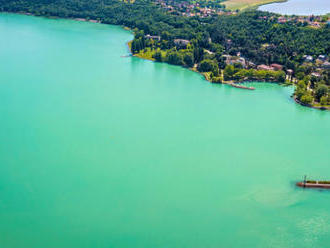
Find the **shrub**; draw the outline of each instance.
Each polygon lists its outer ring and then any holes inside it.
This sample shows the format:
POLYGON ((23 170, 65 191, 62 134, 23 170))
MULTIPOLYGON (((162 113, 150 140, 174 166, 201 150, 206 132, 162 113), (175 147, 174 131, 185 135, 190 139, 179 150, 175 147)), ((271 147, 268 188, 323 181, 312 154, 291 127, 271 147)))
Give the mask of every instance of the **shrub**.
POLYGON ((194 58, 192 53, 186 53, 184 56, 184 63, 189 67, 193 67, 194 63, 194 58))
POLYGON ((169 52, 166 57, 166 61, 171 64, 178 65, 182 65, 184 64, 183 59, 183 58, 182 54, 179 53, 175 51, 171 51, 173 52, 169 52))
POLYGON ((160 51, 157 51, 157 53, 156 51, 154 55, 153 53, 153 58, 158 62, 162 62, 162 55, 160 51))
POLYGON ((300 101, 304 104, 305 104, 309 105, 313 103, 313 96, 309 93, 308 92, 306 93, 301 97, 300 101))
POLYGON ((207 72, 214 71, 217 66, 217 63, 215 61, 207 59, 206 59, 202 61, 201 62, 198 67, 198 70, 201 72, 207 72))
POLYGON ((322 96, 320 100, 320 104, 324 106, 329 104, 330 100, 329 102, 330 99, 328 95, 328 97, 326 96, 322 96))
POLYGON ((316 90, 315 93, 315 97, 317 101, 320 101, 321 97, 326 96, 328 92, 328 87, 325 85, 319 85, 316 90))

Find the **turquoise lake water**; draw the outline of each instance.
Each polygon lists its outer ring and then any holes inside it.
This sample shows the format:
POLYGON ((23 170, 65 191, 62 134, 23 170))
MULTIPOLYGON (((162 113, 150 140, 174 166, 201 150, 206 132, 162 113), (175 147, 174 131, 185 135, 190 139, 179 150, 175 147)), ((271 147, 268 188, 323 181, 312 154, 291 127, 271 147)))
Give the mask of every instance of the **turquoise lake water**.
POLYGON ((119 27, 65 20, 56 20, 8 14, 0 14, 0 246, 6 248, 180 248, 256 247, 261 248, 289 247, 318 248, 328 247, 330 240, 330 192, 298 189, 294 183, 305 175, 315 179, 330 179, 330 113, 303 107, 294 103, 290 96, 294 89, 267 83, 251 83, 257 90, 250 91, 208 83, 198 74, 182 68, 133 58, 121 58, 128 52, 125 44, 133 35, 119 27))
POLYGON ((275 3, 273 3, 265 5, 259 7, 259 10, 272 12, 281 14, 292 15, 323 15, 329 13, 330 13, 330 1, 328 0, 288 0, 287 2, 275 3))

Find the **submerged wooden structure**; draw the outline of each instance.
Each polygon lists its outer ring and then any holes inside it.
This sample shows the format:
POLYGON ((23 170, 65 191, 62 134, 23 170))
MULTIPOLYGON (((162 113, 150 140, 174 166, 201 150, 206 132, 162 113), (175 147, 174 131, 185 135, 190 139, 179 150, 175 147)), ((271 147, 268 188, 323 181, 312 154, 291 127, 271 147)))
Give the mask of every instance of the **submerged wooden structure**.
POLYGON ((250 87, 242 85, 235 83, 229 83, 232 87, 244 89, 251 90, 255 90, 255 88, 254 87, 250 87))

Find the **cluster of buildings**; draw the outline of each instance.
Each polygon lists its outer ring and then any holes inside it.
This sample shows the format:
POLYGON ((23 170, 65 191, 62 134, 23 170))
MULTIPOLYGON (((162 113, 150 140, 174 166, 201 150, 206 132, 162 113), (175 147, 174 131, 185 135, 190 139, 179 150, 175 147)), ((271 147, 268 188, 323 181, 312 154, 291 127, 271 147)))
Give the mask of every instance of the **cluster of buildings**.
POLYGON ((156 4, 165 9, 169 12, 176 13, 185 16, 192 17, 196 16, 201 17, 208 17, 214 15, 229 15, 238 14, 235 12, 233 12, 225 10, 225 6, 221 4, 220 5, 221 0, 203 3, 202 1, 197 2, 193 1, 184 1, 180 2, 172 0, 156 0, 156 4))
POLYGON ((309 63, 314 63, 317 68, 326 69, 330 69, 330 63, 326 55, 319 55, 315 60, 313 56, 309 55, 305 55, 303 56, 304 62, 309 63))
POLYGON ((258 65, 257 68, 259 70, 277 71, 279 71, 283 69, 283 66, 279 64, 274 63, 270 65, 269 66, 264 64, 258 65))
POLYGON ((225 63, 228 65, 240 64, 243 68, 248 68, 255 67, 255 65, 254 64, 250 65, 248 61, 243 57, 240 56, 240 53, 237 53, 237 56, 225 55, 222 56, 225 58, 225 63))
POLYGON ((82 18, 76 18, 73 20, 86 22, 97 23, 101 23, 101 21, 99 20, 88 19, 82 18))
POLYGON ((248 69, 266 70, 269 71, 279 71, 283 69, 283 66, 279 64, 274 63, 270 65, 260 64, 262 65, 257 65, 241 56, 240 53, 237 53, 237 56, 225 55, 222 56, 225 57, 225 63, 228 65, 240 64, 243 68, 248 69))
MULTIPOLYGON (((174 41, 173 41, 176 46, 180 48, 186 48, 187 46, 190 42, 189 40, 181 39, 174 39, 174 41)), ((159 36, 147 34, 143 37, 147 40, 161 41, 161 36, 159 36)))
POLYGON ((311 64, 311 62, 314 66, 314 71, 310 74, 315 77, 320 77, 323 70, 330 70, 330 63, 326 55, 320 55, 315 59, 310 55, 305 55, 303 56, 304 62, 307 64, 311 64))
POLYGON ((281 24, 288 23, 288 22, 296 24, 304 24, 304 25, 316 28, 321 28, 323 24, 324 25, 330 25, 330 18, 319 16, 309 15, 311 16, 278 16, 280 17, 272 16, 263 16, 259 17, 259 19, 270 20, 274 20, 281 24))
POLYGON ((236 56, 227 55, 223 55, 224 58, 225 56, 225 63, 228 65, 240 64, 243 68, 248 69, 269 70, 267 71, 279 71, 283 69, 283 66, 279 64, 274 63, 270 65, 260 64, 262 65, 257 65, 250 61, 249 61, 243 57, 238 52, 236 56))
POLYGON ((190 42, 189 40, 181 39, 174 39, 174 43, 177 47, 186 48, 187 46, 190 42))
MULTIPOLYGON (((225 56, 225 63, 228 65, 240 64, 243 68, 248 69, 253 69, 271 71, 279 71, 283 70, 283 65, 282 65, 275 63, 269 65, 263 64, 257 65, 241 56, 238 52, 236 56, 227 55, 223 55, 224 58, 225 56)), ((315 60, 313 56, 309 55, 305 55, 304 57, 303 55, 304 63, 309 64, 313 64, 314 71, 311 75, 316 77, 320 77, 323 70, 329 70, 330 68, 330 63, 328 57, 325 55, 319 55, 315 60)), ((294 70, 288 69, 286 71, 288 75, 292 75, 294 70)))
MULTIPOLYGON (((257 65, 243 57, 239 51, 236 56, 228 55, 222 55, 225 59, 225 63, 228 65, 234 65, 241 64, 242 68, 249 69, 253 69, 271 71, 279 71, 283 70, 283 65, 275 63, 269 65, 263 64, 257 65)), ((316 77, 320 77, 323 70, 330 70, 330 63, 328 57, 325 55, 320 55, 316 58, 310 55, 304 55, 303 58, 305 64, 313 64, 314 71, 311 75, 316 77)), ((182 48, 186 48, 190 41, 183 39, 174 39, 174 43, 177 47, 182 48)), ((160 36, 155 36, 147 34, 144 39, 152 39, 158 41, 162 40, 160 36)), ((293 70, 287 68, 286 72, 289 77, 293 75, 293 70)), ((213 52, 206 50, 204 51, 210 54, 213 54, 213 52)), ((226 44, 231 44, 231 40, 227 40, 226 44)))
POLYGON ((151 41, 151 39, 159 41, 161 40, 161 37, 159 36, 155 36, 147 34, 148 35, 143 36, 146 38, 144 39, 150 39, 151 41))
MULTIPOLYGON (((174 39, 173 41, 176 47, 183 49, 187 48, 187 47, 190 42, 189 40, 183 39, 174 39)), ((161 36, 147 34, 143 37, 147 40, 161 41, 161 36)))

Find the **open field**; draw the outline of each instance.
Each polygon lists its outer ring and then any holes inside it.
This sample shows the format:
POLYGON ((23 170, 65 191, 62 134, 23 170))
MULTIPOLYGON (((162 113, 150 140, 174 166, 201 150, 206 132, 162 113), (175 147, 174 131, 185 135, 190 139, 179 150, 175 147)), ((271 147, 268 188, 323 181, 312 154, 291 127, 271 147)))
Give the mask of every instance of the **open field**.
POLYGON ((243 10, 250 8, 254 8, 258 6, 275 2, 284 2, 287 0, 227 0, 229 1, 225 1, 224 3, 228 9, 233 10, 238 10, 236 9, 243 10))

